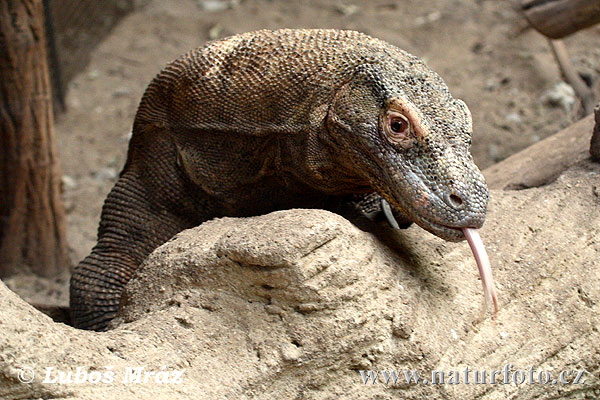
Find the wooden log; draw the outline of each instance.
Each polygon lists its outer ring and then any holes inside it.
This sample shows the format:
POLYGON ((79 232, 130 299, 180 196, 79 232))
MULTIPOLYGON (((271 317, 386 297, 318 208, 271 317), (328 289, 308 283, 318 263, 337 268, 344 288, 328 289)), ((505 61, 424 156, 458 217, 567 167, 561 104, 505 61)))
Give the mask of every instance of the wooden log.
POLYGON ((41 0, 0 0, 0 232, 0 276, 4 277, 20 272, 31 271, 42 276, 53 276, 68 268, 65 231, 65 212, 61 197, 61 178, 54 130, 49 76, 47 70, 43 7, 41 0))
POLYGON ((600 0, 521 0, 521 8, 525 16, 531 25, 538 31, 549 38, 556 39, 562 38, 579 30, 587 28, 595 24, 600 22, 600 0))
POLYGON ((483 173, 490 188, 507 190, 514 189, 522 189, 541 186, 551 182, 569 167, 589 157, 589 148, 590 138, 594 124, 594 117, 589 115, 559 132, 525 149, 486 169, 483 173))
POLYGON ((600 161, 600 102, 595 108, 594 112, 595 114, 595 124, 591 141, 590 146, 590 153, 595 161, 600 161))

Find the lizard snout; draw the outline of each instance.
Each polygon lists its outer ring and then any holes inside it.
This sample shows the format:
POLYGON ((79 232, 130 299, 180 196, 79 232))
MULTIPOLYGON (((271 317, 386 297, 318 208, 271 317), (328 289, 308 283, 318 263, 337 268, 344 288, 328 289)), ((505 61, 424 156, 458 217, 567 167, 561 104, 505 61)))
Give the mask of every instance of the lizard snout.
POLYGON ((483 180, 475 179, 467 180, 471 183, 463 184, 457 178, 452 184, 445 187, 440 185, 434 189, 424 186, 420 196, 412 203, 412 212, 409 211, 411 219, 422 227, 442 238, 452 241, 464 240, 462 229, 467 228, 479 228, 484 224, 488 197, 487 188, 483 180))

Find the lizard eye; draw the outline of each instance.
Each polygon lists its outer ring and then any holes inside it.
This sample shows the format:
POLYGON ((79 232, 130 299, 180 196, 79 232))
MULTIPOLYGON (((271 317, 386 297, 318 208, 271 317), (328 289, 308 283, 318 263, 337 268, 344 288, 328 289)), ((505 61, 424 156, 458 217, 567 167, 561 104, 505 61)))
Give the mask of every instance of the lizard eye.
POLYGON ((392 131, 393 132, 397 134, 401 134, 405 132, 409 127, 408 121, 406 121, 401 118, 397 117, 393 119, 392 119, 390 123, 390 127, 392 131))
POLYGON ((392 142, 396 142, 403 141, 407 139, 411 129, 410 123, 408 119, 404 116, 398 113, 389 113, 387 117, 387 123, 386 130, 389 138, 392 142))

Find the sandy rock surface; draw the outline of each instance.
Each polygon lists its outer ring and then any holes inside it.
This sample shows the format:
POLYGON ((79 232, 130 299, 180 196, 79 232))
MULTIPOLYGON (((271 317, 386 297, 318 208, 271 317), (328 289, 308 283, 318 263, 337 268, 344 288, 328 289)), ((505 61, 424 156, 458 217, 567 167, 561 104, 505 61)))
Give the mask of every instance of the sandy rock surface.
POLYGON ((322 210, 289 210, 247 219, 222 218, 183 232, 155 251, 128 285, 114 329, 106 333, 84 332, 53 322, 0 284, 0 399, 58 398, 71 399, 119 398, 190 399, 317 399, 468 398, 501 399, 599 398, 600 353, 599 312, 600 297, 599 230, 600 225, 599 166, 585 162, 565 173, 549 186, 519 191, 493 191, 487 221, 481 233, 493 264, 501 306, 495 322, 484 310, 481 284, 467 243, 448 244, 415 226, 399 232, 376 226, 375 233, 363 232, 342 217, 322 210), (462 384, 464 370, 501 370, 509 362, 511 375, 517 370, 548 371, 555 380, 562 370, 584 370, 584 385, 462 384), (403 374, 397 384, 385 383, 380 371, 377 382, 364 384, 359 370, 418 370, 423 378, 430 379, 432 370, 460 373, 460 384, 406 384, 403 374), (42 382, 59 378, 57 371, 72 372, 71 383, 42 382), (136 380, 135 367, 152 374, 146 383, 136 380), (28 379, 29 366, 35 374, 32 383, 19 382, 19 371, 28 379), (75 382, 78 367, 88 375, 83 384, 75 382), (110 383, 93 383, 99 374, 110 383))

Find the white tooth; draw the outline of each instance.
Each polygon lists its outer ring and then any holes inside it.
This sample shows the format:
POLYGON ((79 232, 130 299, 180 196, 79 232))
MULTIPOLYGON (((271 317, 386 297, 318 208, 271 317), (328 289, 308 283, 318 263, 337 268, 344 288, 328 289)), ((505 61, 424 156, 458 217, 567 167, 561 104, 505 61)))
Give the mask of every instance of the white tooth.
POLYGON ((498 310, 497 297, 492 272, 489 260, 487 253, 477 229, 473 228, 463 228, 462 230, 468 242, 476 261, 479 270, 484 292, 486 304, 488 308, 493 305, 493 312, 495 316, 498 310))
POLYGON ((382 198, 381 201, 381 206, 385 216, 388 222, 392 228, 396 229, 400 229, 399 225, 396 220, 393 214, 391 207, 387 201, 386 200, 382 198))

